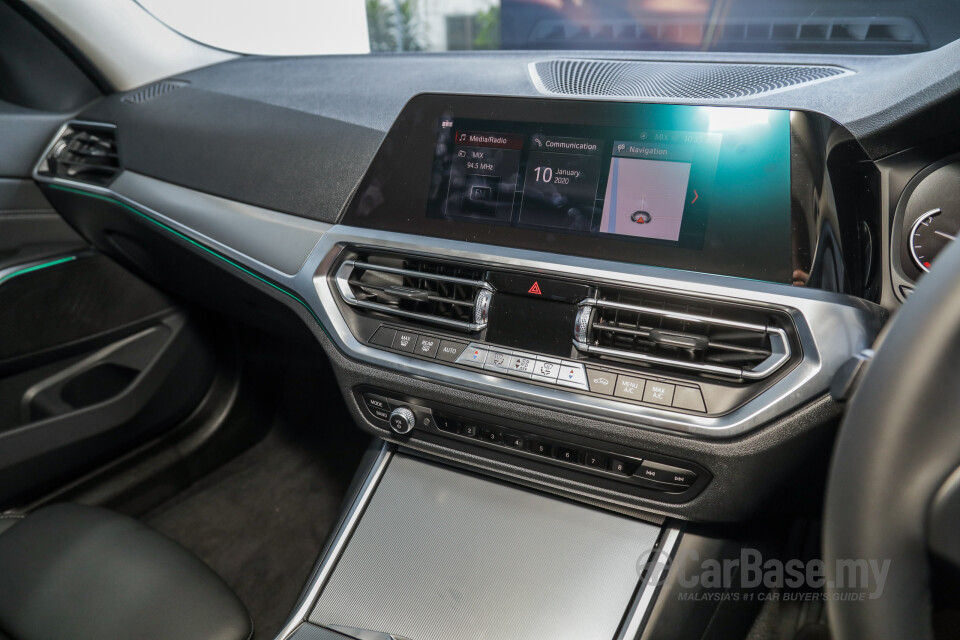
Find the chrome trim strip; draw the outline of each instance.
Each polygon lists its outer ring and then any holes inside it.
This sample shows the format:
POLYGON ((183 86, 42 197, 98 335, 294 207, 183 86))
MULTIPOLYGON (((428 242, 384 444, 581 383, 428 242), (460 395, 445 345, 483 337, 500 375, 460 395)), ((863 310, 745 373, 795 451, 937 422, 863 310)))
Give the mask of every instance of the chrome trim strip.
POLYGON ((368 271, 376 271, 414 277, 424 279, 440 280, 441 281, 478 287, 488 288, 491 286, 485 281, 472 280, 437 274, 432 274, 428 272, 420 272, 412 270, 381 265, 377 265, 353 260, 344 261, 344 267, 348 264, 357 269, 368 271))
POLYGON ((328 544, 312 577, 311 582, 299 605, 278 634, 275 640, 284 640, 292 635, 300 625, 307 621, 314 605, 336 564, 337 560, 348 542, 392 457, 394 446, 383 441, 380 450, 354 500, 349 507, 333 537, 328 544))
POLYGON ((659 309, 613 301, 607 301, 595 298, 588 298, 581 301, 579 305, 614 309, 639 313, 662 316, 669 319, 681 321, 715 325, 758 332, 764 332, 768 331, 768 326, 730 320, 719 318, 715 318, 665 309, 659 309))
POLYGON ((756 380, 767 377, 787 363, 792 355, 788 337, 783 329, 773 326, 755 324, 698 315, 612 301, 606 301, 595 298, 587 298, 579 303, 581 310, 586 309, 607 308, 659 316, 680 321, 714 325, 768 334, 771 336, 771 355, 752 369, 748 369, 696 362, 691 362, 594 345, 588 342, 590 326, 581 327, 581 315, 578 311, 577 324, 573 343, 577 350, 589 354, 605 355, 623 359, 656 364, 720 375, 756 380))
POLYGON ((641 353, 619 350, 585 343, 574 340, 573 344, 581 352, 594 355, 604 355, 623 359, 656 364, 737 378, 741 377, 742 370, 738 368, 728 367, 697 362, 688 362, 641 353))
POLYGON ((664 526, 662 537, 662 542, 659 547, 657 556, 634 603, 628 614, 626 622, 616 640, 633 640, 639 637, 642 625, 646 622, 647 614, 651 608, 672 561, 675 550, 681 534, 680 528, 675 525, 664 526))
POLYGON ((871 345, 879 329, 882 312, 879 307, 850 296, 771 283, 500 247, 336 225, 325 235, 316 249, 327 253, 318 257, 312 281, 316 299, 324 310, 336 309, 335 293, 326 281, 341 250, 348 246, 371 246, 411 254, 430 259, 459 260, 495 268, 513 268, 540 274, 581 277, 592 282, 651 289, 662 292, 772 307, 788 313, 795 324, 803 358, 776 383, 736 410, 722 416, 700 416, 623 403, 611 398, 583 395, 559 388, 536 386, 521 380, 494 376, 482 370, 470 370, 393 353, 363 344, 352 335, 340 313, 327 314, 337 342, 351 357, 407 375, 458 388, 561 411, 636 425, 642 427, 716 438, 735 436, 756 428, 826 393, 834 372, 853 354, 871 345))
MULTIPOLYGON (((362 267, 363 263, 359 263, 353 260, 347 260, 339 268, 335 277, 336 286, 340 295, 346 303, 352 306, 368 309, 391 315, 417 320, 437 325, 451 327, 472 332, 479 331, 486 328, 487 322, 466 322, 404 310, 384 304, 357 299, 354 294, 349 280, 354 270, 358 268, 377 271, 382 269, 362 267)), ((445 278, 436 278, 467 285, 478 286, 484 289, 490 286, 485 282, 443 277, 445 278)), ((426 277, 419 272, 402 269, 390 268, 381 271, 406 275, 410 274, 420 277, 426 277)))
POLYGON ((834 373, 850 357, 873 344, 883 317, 882 308, 851 296, 778 284, 639 265, 337 225, 329 226, 297 275, 283 273, 112 189, 37 175, 35 167, 34 179, 45 184, 58 184, 117 199, 299 295, 312 308, 336 347, 350 358, 424 380, 554 410, 633 425, 637 427, 714 438, 732 437, 753 430, 826 393, 834 373), (583 395, 560 388, 554 389, 441 363, 412 358, 365 345, 353 336, 337 305, 336 284, 326 282, 343 247, 356 245, 413 254, 436 260, 460 260, 477 264, 568 277, 579 277, 598 283, 643 288, 677 294, 689 294, 717 300, 761 304, 787 311, 794 320, 803 359, 772 386, 736 410, 721 416, 699 416, 619 402, 605 397, 583 395))

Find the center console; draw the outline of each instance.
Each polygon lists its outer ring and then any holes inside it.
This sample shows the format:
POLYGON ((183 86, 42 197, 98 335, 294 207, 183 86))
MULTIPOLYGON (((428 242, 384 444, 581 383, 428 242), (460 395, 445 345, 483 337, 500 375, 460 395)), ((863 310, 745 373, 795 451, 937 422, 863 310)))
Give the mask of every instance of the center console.
POLYGON ((338 533, 324 555, 298 609, 280 637, 307 640, 411 638, 418 640, 478 639, 526 640, 530 638, 610 640, 635 637, 647 615, 678 533, 676 529, 563 500, 451 468, 404 453, 381 450, 338 533))
POLYGON ((632 503, 688 504, 709 489, 719 473, 689 446, 657 447, 653 432, 718 442, 746 436, 824 397, 837 370, 873 340, 883 314, 863 299, 874 277, 873 220, 857 216, 847 191, 822 197, 841 174, 853 188, 858 147, 844 130, 815 114, 779 110, 439 95, 416 96, 401 112, 342 217, 316 247, 324 253, 313 278, 314 291, 332 320, 332 338, 351 358, 423 383, 461 391, 459 402, 435 393, 417 393, 361 375, 348 392, 364 424, 380 436, 403 445, 528 478, 551 479, 569 488, 632 503), (551 412, 614 424, 587 432, 507 411, 489 411, 489 398, 522 404, 534 414, 551 412))

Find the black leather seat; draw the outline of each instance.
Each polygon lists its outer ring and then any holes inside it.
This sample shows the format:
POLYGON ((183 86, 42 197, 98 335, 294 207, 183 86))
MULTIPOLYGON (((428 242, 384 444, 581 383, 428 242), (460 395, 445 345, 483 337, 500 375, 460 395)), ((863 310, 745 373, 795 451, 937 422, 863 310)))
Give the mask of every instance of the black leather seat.
POLYGON ((142 640, 246 640, 253 635, 249 614, 230 588, 199 559, 174 542, 133 519, 103 509, 65 504, 46 507, 22 518, 0 517, 0 640, 89 640, 131 638, 142 640))

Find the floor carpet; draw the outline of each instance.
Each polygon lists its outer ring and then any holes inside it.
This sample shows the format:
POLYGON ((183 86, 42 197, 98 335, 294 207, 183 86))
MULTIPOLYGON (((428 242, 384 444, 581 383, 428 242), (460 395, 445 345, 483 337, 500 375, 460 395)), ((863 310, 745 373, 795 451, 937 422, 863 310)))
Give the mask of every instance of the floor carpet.
POLYGON ((298 389, 289 386, 281 413, 266 439, 142 518, 149 525, 184 545, 211 566, 235 591, 253 617, 256 640, 269 640, 275 637, 292 608, 337 517, 346 490, 369 438, 350 423, 344 408, 325 424, 316 420, 320 416, 330 416, 329 402, 305 385, 298 389))

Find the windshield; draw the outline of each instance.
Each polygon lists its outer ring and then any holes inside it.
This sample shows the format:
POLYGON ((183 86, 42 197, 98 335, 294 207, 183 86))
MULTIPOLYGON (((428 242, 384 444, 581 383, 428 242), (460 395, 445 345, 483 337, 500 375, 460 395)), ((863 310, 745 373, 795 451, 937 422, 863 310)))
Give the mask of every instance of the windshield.
POLYGON ((946 0, 835 0, 827 2, 811 0, 138 0, 140 5, 176 31, 210 46, 241 53, 268 55, 297 55, 412 51, 509 50, 707 51, 860 54, 891 54, 919 52, 943 46, 960 36, 960 3, 946 0))

